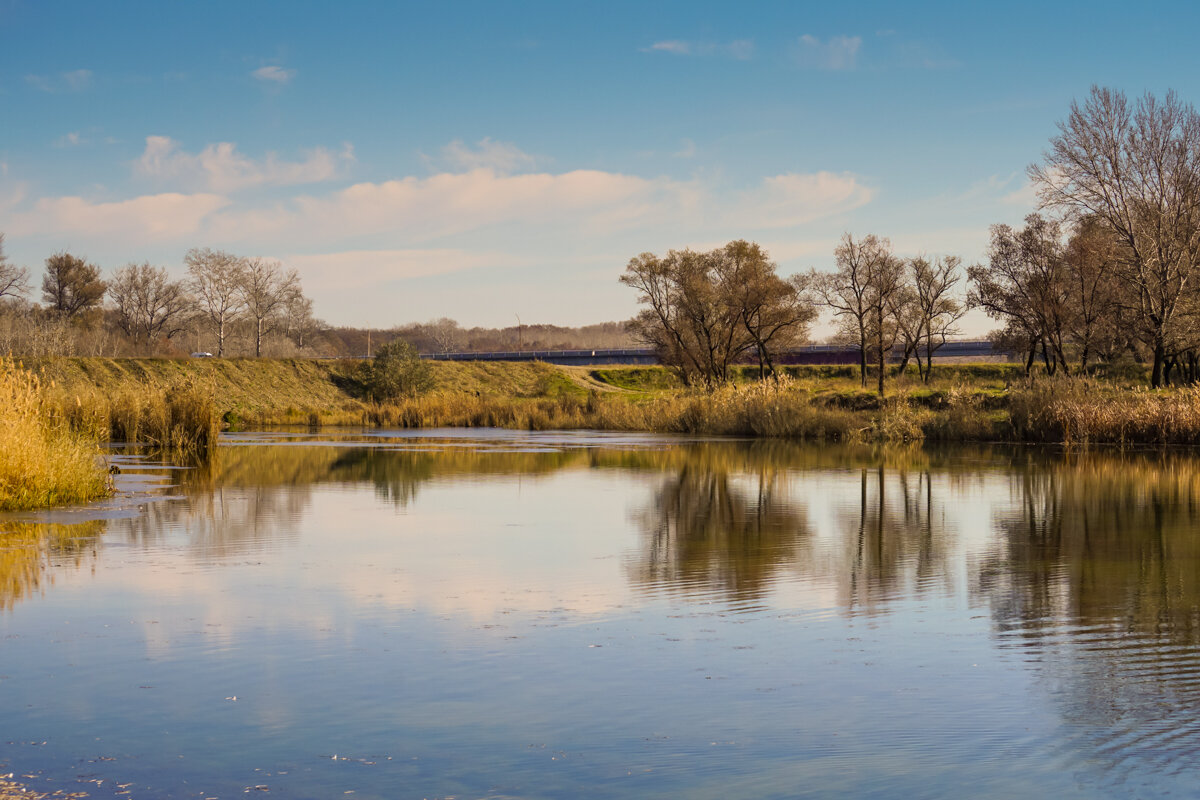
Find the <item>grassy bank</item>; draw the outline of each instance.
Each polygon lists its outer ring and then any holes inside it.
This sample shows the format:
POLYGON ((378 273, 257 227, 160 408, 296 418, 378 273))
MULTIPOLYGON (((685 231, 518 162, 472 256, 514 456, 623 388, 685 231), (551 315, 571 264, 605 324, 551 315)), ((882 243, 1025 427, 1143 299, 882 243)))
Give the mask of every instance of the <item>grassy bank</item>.
POLYGON ((853 366, 789 366, 781 382, 758 383, 754 368, 739 369, 732 384, 710 394, 683 388, 669 371, 659 367, 561 367, 535 362, 433 362, 433 389, 422 396, 379 405, 365 401, 356 377, 358 361, 219 359, 54 359, 31 366, 54 388, 58 411, 78 428, 120 440, 148 441, 170 447, 184 429, 206 442, 215 439, 216 423, 235 429, 279 425, 363 425, 389 427, 490 426, 529 429, 583 428, 844 441, 910 441, 915 440, 1146 444, 1200 444, 1200 390, 1174 389, 1152 392, 1138 387, 1139 375, 1120 374, 1107 378, 1024 378, 1018 364, 938 365, 928 385, 911 374, 892 377, 885 400, 860 386, 853 366))
POLYGON ((109 490, 106 472, 99 456, 98 439, 93 432, 73 428, 49 399, 47 387, 33 374, 21 369, 9 359, 0 358, 0 512, 84 502, 106 495, 109 490))

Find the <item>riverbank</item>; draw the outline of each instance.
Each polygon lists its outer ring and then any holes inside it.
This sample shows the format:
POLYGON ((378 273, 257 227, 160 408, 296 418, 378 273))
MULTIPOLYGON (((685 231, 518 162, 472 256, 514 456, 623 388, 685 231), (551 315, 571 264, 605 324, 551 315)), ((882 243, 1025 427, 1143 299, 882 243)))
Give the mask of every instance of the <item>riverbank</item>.
POLYGON ((1087 378, 1037 377, 1030 382, 1016 364, 936 365, 930 383, 921 383, 913 372, 890 378, 885 399, 861 387, 855 368, 843 366, 790 366, 780 381, 759 382, 754 368, 739 369, 732 383, 711 393, 682 387, 669 369, 641 366, 567 367, 535 362, 431 362, 432 389, 418 397, 377 404, 362 397, 358 360, 222 359, 123 359, 61 358, 29 364, 52 389, 60 410, 82 426, 107 427, 112 438, 144 440, 153 420, 173 418, 158 408, 187 398, 211 397, 211 409, 196 412, 197 419, 232 430, 287 425, 404 427, 501 427, 540 430, 564 428, 746 436, 859 442, 920 440, 1138 444, 1200 444, 1200 390, 1185 388, 1148 391, 1139 373, 1087 378))

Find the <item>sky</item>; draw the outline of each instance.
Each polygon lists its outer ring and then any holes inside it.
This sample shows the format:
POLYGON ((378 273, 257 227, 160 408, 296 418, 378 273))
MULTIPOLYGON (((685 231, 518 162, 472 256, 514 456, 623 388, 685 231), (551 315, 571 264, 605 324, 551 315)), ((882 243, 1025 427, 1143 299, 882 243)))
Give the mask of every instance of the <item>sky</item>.
MULTIPOLYGON (((318 316, 331 324, 382 328, 448 316, 466 326, 547 323, 577 325, 628 318, 637 311, 636 293, 617 282, 628 260, 641 252, 714 247, 739 237, 763 244, 784 274, 833 267, 833 250, 842 234, 887 236, 899 255, 958 255, 968 264, 986 259, 989 225, 1019 222, 1038 207, 1024 170, 1039 159, 1071 104, 1096 84, 1138 95, 1175 90, 1186 102, 1200 101, 1200 77, 1193 43, 1200 7, 1190 3, 853 3, 757 2, 113 3, 0 0, 0 227, 8 256, 40 279, 45 257, 64 249, 111 270, 132 262, 160 265, 182 278, 184 253, 193 246, 274 258, 298 270, 318 316)), ((992 325, 974 314, 966 332, 981 333, 992 325)))

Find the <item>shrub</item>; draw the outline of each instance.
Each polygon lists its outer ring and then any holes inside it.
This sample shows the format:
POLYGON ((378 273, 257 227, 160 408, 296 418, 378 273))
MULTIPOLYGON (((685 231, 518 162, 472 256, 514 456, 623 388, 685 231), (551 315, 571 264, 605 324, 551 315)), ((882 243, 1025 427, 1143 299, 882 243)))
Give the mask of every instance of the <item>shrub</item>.
POLYGON ((431 388, 433 381, 432 372, 428 363, 421 359, 413 347, 404 340, 395 340, 380 347, 372 362, 363 365, 361 381, 367 396, 377 402, 392 400, 402 397, 416 397, 431 388))

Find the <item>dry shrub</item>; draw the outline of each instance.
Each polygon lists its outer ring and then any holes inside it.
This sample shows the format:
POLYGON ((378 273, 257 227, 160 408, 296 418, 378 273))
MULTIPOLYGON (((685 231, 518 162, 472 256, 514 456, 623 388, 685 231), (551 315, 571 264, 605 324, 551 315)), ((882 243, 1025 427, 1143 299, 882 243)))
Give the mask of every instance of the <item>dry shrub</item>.
POLYGON ((1020 440, 1070 444, 1091 443, 1135 444, 1200 444, 1200 386, 1166 390, 1137 389, 1117 391, 1090 378, 1063 378, 1013 390, 1010 399, 1010 414, 1015 436, 1020 440))
POLYGON ((88 501, 109 494, 110 488, 99 452, 97 439, 86 432, 72 430, 65 415, 55 413, 37 376, 21 368, 9 358, 0 358, 0 510, 17 510, 88 501))

